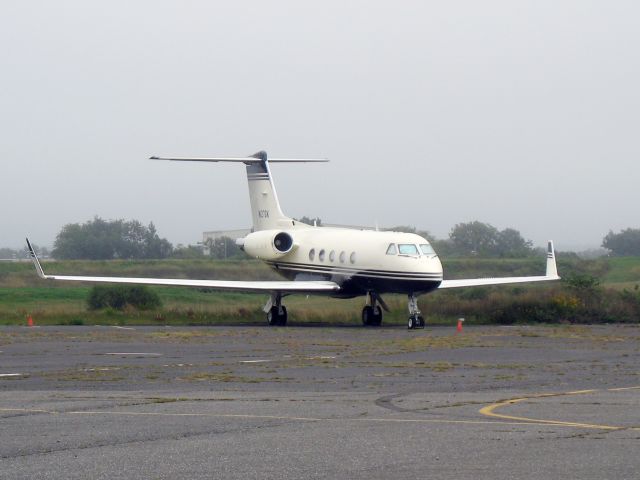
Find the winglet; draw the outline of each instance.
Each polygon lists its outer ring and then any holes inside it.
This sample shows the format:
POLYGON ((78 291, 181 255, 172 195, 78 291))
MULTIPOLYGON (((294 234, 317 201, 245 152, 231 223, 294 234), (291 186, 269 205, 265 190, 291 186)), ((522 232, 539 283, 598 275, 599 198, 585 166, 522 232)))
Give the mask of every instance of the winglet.
POLYGON ((44 272, 37 256, 28 238, 26 238, 26 240, 29 252, 34 264, 37 273, 40 278, 45 279, 47 278, 44 272))
POLYGON ((553 242, 554 241, 550 240, 548 242, 547 256, 546 277, 552 277, 557 279, 561 278, 558 275, 555 254, 553 242))

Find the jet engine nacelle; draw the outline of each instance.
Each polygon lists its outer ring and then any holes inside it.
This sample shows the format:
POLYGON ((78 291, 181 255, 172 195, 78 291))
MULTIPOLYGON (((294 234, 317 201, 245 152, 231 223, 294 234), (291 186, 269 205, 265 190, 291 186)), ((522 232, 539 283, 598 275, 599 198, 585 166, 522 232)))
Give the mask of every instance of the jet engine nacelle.
POLYGON ((295 247, 292 236, 288 232, 277 230, 265 230, 256 232, 250 234, 243 239, 242 246, 243 250, 248 254, 256 258, 266 260, 275 260, 291 252, 295 247))

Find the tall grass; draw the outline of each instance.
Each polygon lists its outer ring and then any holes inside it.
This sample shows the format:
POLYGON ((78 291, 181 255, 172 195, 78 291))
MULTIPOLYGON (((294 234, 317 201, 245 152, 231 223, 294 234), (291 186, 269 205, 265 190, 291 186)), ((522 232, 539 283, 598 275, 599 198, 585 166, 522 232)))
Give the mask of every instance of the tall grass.
MULTIPOLYGON (((626 259, 609 259, 587 262, 574 259, 563 259, 559 265, 560 274, 568 277, 575 273, 598 276, 603 287, 582 292, 561 283, 542 285, 502 286, 441 291, 420 298, 420 305, 430 323, 451 323, 462 316, 472 323, 552 322, 561 321, 579 323, 607 321, 638 322, 640 314, 640 297, 633 281, 640 283, 640 258, 626 259), (619 287, 619 291, 610 290, 610 286, 619 287), (619 285, 628 285, 626 291, 619 285)), ((30 263, 8 262, 0 264, 0 324, 24 324, 27 314, 32 314, 39 324, 180 324, 263 323, 266 295, 209 291, 182 287, 152 287, 162 300, 163 308, 141 312, 128 307, 123 313, 114 310, 88 311, 86 301, 91 286, 70 282, 47 282, 39 279, 30 263)), ((194 260, 124 261, 78 261, 44 262, 47 273, 89 275, 182 278, 272 280, 281 278, 260 262, 252 260, 194 260)), ((359 324, 363 299, 341 300, 315 296, 292 295, 285 299, 291 322, 314 322, 359 324)), ((486 276, 538 275, 544 272, 544 259, 516 259, 492 260, 474 259, 444 259, 445 278, 468 278, 486 276)), ((393 311, 385 315, 384 324, 404 324, 406 320, 406 296, 385 294, 384 298, 393 311)))

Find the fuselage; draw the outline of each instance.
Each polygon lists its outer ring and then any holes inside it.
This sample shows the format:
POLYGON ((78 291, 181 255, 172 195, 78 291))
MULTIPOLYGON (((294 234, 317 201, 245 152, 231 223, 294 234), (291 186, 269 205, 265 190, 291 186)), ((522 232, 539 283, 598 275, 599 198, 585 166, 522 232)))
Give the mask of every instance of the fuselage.
POLYGON ((330 280, 340 285, 341 289, 335 296, 346 297, 362 295, 368 292, 387 293, 423 294, 437 289, 442 280, 442 265, 437 255, 427 240, 416 234, 397 232, 364 230, 324 227, 311 227, 286 230, 293 239, 293 247, 290 252, 276 259, 263 259, 277 272, 289 280, 330 280))

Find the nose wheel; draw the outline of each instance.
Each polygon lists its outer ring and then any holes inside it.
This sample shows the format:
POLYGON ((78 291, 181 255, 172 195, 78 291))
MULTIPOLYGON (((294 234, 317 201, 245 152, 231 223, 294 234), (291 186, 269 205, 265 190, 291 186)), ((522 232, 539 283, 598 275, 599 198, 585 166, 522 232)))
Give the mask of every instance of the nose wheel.
POLYGON ((410 315, 408 321, 408 329, 414 329, 419 328, 423 329, 425 326, 425 321, 423 316, 419 315, 410 315))
POLYGON ((425 320, 420 311, 418 307, 417 298, 413 293, 408 296, 408 302, 409 316, 407 325, 409 330, 418 328, 423 329, 425 326, 425 320))

